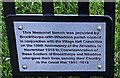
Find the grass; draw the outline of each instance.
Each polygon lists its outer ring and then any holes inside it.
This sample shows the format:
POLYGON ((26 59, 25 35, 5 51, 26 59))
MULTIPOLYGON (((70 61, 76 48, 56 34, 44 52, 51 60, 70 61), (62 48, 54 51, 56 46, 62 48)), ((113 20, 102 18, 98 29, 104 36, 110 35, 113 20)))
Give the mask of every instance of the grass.
MULTIPOLYGON (((2 64, 1 66, 0 64, 0 69, 2 65, 2 77, 3 78, 10 78, 12 77, 11 70, 10 62, 9 61, 5 61, 4 58, 6 58, 10 56, 9 53, 8 47, 8 43, 6 33, 6 29, 4 21, 4 17, 3 16, 2 11, 0 11, 0 31, 2 31, 2 39, 0 37, 0 42, 1 45, 2 44, 2 46, 0 45, 0 48, 1 48, 2 47, 2 50, 0 49, 0 53, 1 54, 0 57, 1 55, 0 62, 2 59, 2 64), (3 42, 1 43, 1 40, 3 42)), ((120 34, 120 25, 119 27, 120 23, 120 2, 119 2, 117 3, 116 4, 116 24, 115 28, 116 26, 115 31, 116 29, 115 34, 115 60, 114 58, 115 62, 115 68, 114 66, 115 74, 115 78, 120 78, 120 38, 119 40, 120 34)), ((27 3, 23 2, 18 2, 20 3, 16 3, 16 13, 21 14, 41 14, 42 12, 41 3, 31 2, 27 3)), ((55 14, 76 14, 78 13, 77 8, 77 2, 71 3, 67 3, 58 2, 54 3, 54 8, 55 14)), ((104 14, 104 10, 102 9, 104 9, 103 4, 105 3, 97 3, 91 2, 90 5, 90 14, 95 15, 102 15, 104 14)), ((0 3, 0 10, 2 10, 2 3, 0 3)), ((78 77, 71 77, 73 76, 69 77, 70 78, 80 78, 78 77)), ((41 78, 45 78, 47 77, 43 77, 41 78)))
POLYGON ((116 9, 117 7, 116 12, 116 22, 115 35, 115 60, 114 58, 115 64, 115 69, 114 67, 115 71, 115 76, 116 78, 120 78, 120 25, 119 27, 120 23, 120 15, 119 17, 120 13, 120 1, 118 4, 117 2, 116 9))
MULTIPOLYGON (((2 66, 2 57, 1 59, 2 55, 1 57, 2 49, 2 24, 1 26, 2 22, 2 19, 1 21, 2 15, 2 13, 0 12, 0 78, 1 78, 2 74, 2 69, 1 71, 2 67, 1 64, 2 66)), ((0 7, 1 7, 3 6, 0 4, 0 7)), ((0 10, 2 9, 0 8, 0 10)))

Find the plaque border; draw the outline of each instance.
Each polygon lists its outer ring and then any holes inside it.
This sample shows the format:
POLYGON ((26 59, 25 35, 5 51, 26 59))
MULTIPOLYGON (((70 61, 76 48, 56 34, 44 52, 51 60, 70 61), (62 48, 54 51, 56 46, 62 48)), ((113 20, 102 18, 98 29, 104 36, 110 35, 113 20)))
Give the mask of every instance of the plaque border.
POLYGON ((50 75, 57 76, 76 76, 74 75, 81 76, 108 76, 112 74, 113 72, 114 63, 113 59, 114 55, 114 29, 113 22, 111 17, 106 15, 107 16, 47 16, 31 15, 11 15, 7 16, 7 22, 6 26, 7 24, 6 30, 7 28, 7 33, 9 45, 10 55, 12 68, 12 72, 14 76, 52 76, 50 75), (14 27, 14 23, 13 23, 14 21, 27 22, 105 22, 106 24, 106 71, 78 71, 74 72, 76 71, 71 72, 73 71, 67 72, 25 72, 27 71, 23 72, 20 72, 19 69, 18 59, 17 54, 17 50, 15 36, 14 27))

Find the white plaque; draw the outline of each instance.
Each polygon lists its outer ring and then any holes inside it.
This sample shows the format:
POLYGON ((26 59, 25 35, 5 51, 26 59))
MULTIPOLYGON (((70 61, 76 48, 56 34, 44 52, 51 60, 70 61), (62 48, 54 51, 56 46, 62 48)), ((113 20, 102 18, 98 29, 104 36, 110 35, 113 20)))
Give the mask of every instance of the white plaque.
POLYGON ((42 71, 55 72, 76 71, 106 71, 106 23, 104 22, 24 22, 14 21, 14 28, 15 34, 18 59, 19 67, 20 72, 37 72, 42 71))

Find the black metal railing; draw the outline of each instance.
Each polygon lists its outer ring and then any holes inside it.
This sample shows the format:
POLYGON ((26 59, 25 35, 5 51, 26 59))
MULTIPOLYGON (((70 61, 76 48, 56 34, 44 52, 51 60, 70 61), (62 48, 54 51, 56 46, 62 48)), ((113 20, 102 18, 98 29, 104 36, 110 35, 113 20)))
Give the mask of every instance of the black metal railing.
MULTIPOLYGON (((104 2, 104 15, 108 15, 109 16, 113 19, 113 23, 112 27, 116 26, 115 25, 115 4, 114 0, 112 1, 114 2, 104 2)), ((5 19, 8 15, 12 14, 16 14, 15 11, 15 4, 14 0, 7 0, 10 2, 3 2, 3 5, 5 19)), ((54 8, 52 0, 50 1, 52 2, 42 2, 43 15, 46 16, 54 16, 54 8)), ((88 2, 78 2, 78 15, 88 15, 89 17, 90 12, 89 11, 89 0, 88 1, 88 2)), ((110 74, 112 75, 108 77, 104 76, 104 78, 114 78, 114 58, 114 54, 113 57, 111 57, 113 60, 110 62, 112 62, 112 66, 111 70, 113 70, 112 74, 110 74)), ((80 76, 80 78, 90 78, 90 76, 80 76)), ((57 76, 50 76, 47 78, 57 78, 57 76)), ((24 78, 22 77, 17 77, 13 75, 14 77, 12 78, 24 78)), ((114 43, 114 36, 112 39, 114 43)), ((115 45, 111 44, 112 47, 115 47, 113 46, 115 45)), ((114 50, 113 48, 112 50, 114 50)), ((7 20, 6 21, 7 23, 7 20)), ((114 34, 114 31, 113 32, 114 34)))

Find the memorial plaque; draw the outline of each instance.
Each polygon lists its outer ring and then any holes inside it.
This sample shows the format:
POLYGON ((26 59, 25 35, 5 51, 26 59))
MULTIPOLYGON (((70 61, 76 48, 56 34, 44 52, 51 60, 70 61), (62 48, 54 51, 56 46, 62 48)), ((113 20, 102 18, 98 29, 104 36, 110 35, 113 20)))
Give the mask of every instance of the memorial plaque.
POLYGON ((67 75, 71 74, 72 75, 81 75, 81 73, 85 75, 89 74, 94 75, 100 75, 111 74, 108 72, 113 71, 110 68, 111 64, 109 59, 112 59, 109 57, 113 54, 110 51, 110 39, 111 41, 110 35, 111 27, 111 21, 109 17, 81 16, 82 17, 70 16, 72 17, 66 16, 64 17, 60 16, 56 16, 54 17, 50 16, 46 17, 38 16, 10 16, 9 19, 10 21, 8 29, 9 29, 9 38, 10 44, 13 46, 10 46, 13 70, 15 74, 17 71, 17 75, 67 75))
POLYGON ((106 23, 104 22, 97 23, 95 22, 52 22, 18 22, 14 21, 14 28, 17 45, 17 49, 19 65, 19 70, 22 71, 67 71, 103 71, 107 70, 105 68, 106 63, 105 62, 105 58, 106 52, 105 54, 106 43, 105 45, 106 39, 106 31, 105 33, 106 27, 106 23), (26 68, 23 67, 25 66, 26 68))

